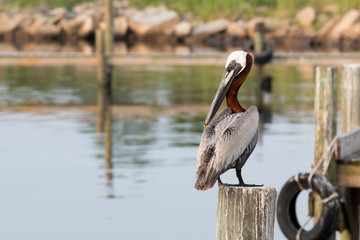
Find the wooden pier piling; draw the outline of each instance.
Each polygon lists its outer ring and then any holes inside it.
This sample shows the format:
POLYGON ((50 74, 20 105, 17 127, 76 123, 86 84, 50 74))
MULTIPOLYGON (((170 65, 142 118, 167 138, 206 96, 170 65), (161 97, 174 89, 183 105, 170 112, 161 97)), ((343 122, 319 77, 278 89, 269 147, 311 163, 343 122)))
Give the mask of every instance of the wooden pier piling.
POLYGON ((340 87, 341 91, 340 106, 341 104, 341 125, 340 129, 343 134, 354 130, 360 126, 360 64, 348 64, 344 65, 342 75, 340 87))
MULTIPOLYGON (((314 165, 316 165, 320 159, 324 152, 331 142, 336 135, 337 131, 337 69, 333 67, 329 67, 318 66, 316 69, 315 98, 315 108, 314 106, 315 114, 315 128, 314 165)), ((321 166, 316 173, 322 174, 324 166, 321 166)))
POLYGON ((254 50, 256 54, 259 54, 263 52, 264 38, 264 24, 263 22, 260 22, 256 23, 254 31, 254 50))
POLYGON ((346 218, 347 222, 341 225, 346 227, 344 228, 339 235, 339 239, 346 240, 360 239, 359 231, 360 213, 359 214, 360 206, 360 155, 358 151, 360 150, 360 94, 360 64, 348 64, 343 66, 340 88, 340 95, 341 117, 340 129, 342 135, 338 140, 338 149, 337 176, 338 186, 342 196, 341 200, 343 207, 343 211, 346 218))
MULTIPOLYGON (((340 83, 340 92, 341 120, 340 125, 341 131, 341 135, 337 136, 337 73, 336 68, 326 67, 316 67, 315 114, 315 148, 314 167, 318 164, 324 152, 328 147, 334 138, 337 137, 337 149, 330 162, 329 169, 325 164, 321 164, 316 173, 326 173, 326 176, 337 189, 340 196, 341 208, 338 229, 340 232, 339 239, 344 240, 348 240, 359 239, 359 231, 360 177, 360 111, 360 64, 350 64, 344 66, 342 77, 340 83)), ((309 205, 310 212, 316 223, 320 215, 322 203, 320 198, 312 194, 310 194, 309 205)), ((335 240, 335 235, 331 238, 335 240)))
MULTIPOLYGON (((314 162, 312 167, 316 166, 324 153, 336 135, 337 131, 337 69, 333 67, 316 66, 315 99, 314 107, 315 113, 315 133, 314 156, 314 162)), ((311 192, 309 198, 309 215, 312 215, 314 220, 314 224, 317 222, 321 214, 322 208, 322 201, 320 196, 311 192)), ((335 186, 336 172, 336 167, 333 163, 326 171, 326 164, 322 163, 315 173, 322 174, 324 171, 329 173, 327 176, 331 183, 335 186)))
POLYGON ((216 223, 216 240, 223 240, 227 239, 236 240, 245 239, 260 240, 269 240, 273 239, 275 214, 275 208, 277 193, 275 188, 267 187, 244 187, 220 186, 218 192, 217 218, 216 223))
POLYGON ((105 54, 104 34, 103 30, 99 29, 97 29, 96 32, 96 54, 97 58, 98 78, 98 83, 101 87, 101 85, 105 85, 107 80, 106 79, 106 72, 107 60, 105 54))
POLYGON ((103 0, 105 1, 104 6, 105 7, 104 11, 105 29, 105 52, 108 54, 113 52, 113 41, 114 37, 113 32, 113 1, 111 0, 103 0))
POLYGON ((99 90, 98 91, 98 115, 96 131, 99 132, 103 132, 105 123, 106 115, 109 110, 110 106, 112 102, 111 91, 111 74, 109 74, 108 64, 108 60, 105 54, 104 33, 102 29, 97 29, 96 34, 96 48, 97 64, 98 86, 99 90))

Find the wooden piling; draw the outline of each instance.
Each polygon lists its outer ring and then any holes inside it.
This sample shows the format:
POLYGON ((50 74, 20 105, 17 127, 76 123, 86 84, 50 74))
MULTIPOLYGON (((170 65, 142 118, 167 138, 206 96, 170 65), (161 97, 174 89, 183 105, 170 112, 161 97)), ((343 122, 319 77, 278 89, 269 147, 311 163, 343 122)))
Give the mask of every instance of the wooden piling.
POLYGON ((347 133, 358 128, 360 125, 360 64, 348 64, 344 65, 342 73, 340 88, 341 93, 340 97, 341 115, 341 120, 340 129, 342 134, 347 133))
MULTIPOLYGON (((337 127, 337 69, 333 67, 324 67, 320 66, 316 68, 315 98, 315 138, 314 165, 316 165, 320 159, 324 152, 331 142, 336 135, 337 127)), ((316 173, 322 174, 324 166, 321 166, 316 173)))
POLYGON ((256 23, 254 33, 254 50, 256 54, 259 54, 263 52, 264 38, 264 23, 262 22, 258 22, 260 23, 256 23))
MULTIPOLYGON (((318 66, 316 69, 315 98, 315 139, 314 160, 313 167, 317 165, 323 154, 336 135, 337 127, 337 68, 318 66)), ((314 223, 316 223, 321 215, 322 203, 320 197, 310 192, 309 201, 309 210, 314 219, 314 223)), ((335 186, 336 182, 336 166, 332 163, 329 167, 327 177, 335 186)), ((322 163, 316 172, 320 174, 324 172, 325 165, 322 163)))
MULTIPOLYGON (((347 224, 342 224, 346 227, 339 235, 339 239, 344 240, 360 239, 359 230, 360 215, 359 210, 360 206, 360 190, 357 181, 358 175, 355 173, 360 171, 359 160, 353 159, 349 159, 339 159, 337 166, 338 178, 341 183, 340 191, 342 192, 342 202, 344 213, 347 219, 347 224)), ((345 134, 357 129, 360 127, 360 64, 348 64, 343 67, 340 89, 341 122, 340 124, 341 134, 345 134)), ((360 143, 354 139, 351 141, 347 141, 346 145, 351 151, 350 144, 357 145, 358 150, 360 143)), ((341 151, 340 158, 344 155, 350 155, 341 151)), ((342 141, 341 145, 343 145, 346 139, 346 134, 342 141)))
POLYGON ((110 96, 110 100, 111 98, 112 90, 111 83, 113 72, 113 66, 110 62, 110 56, 113 52, 113 44, 114 40, 113 27, 113 0, 104 0, 104 15, 105 27, 104 40, 105 50, 105 62, 106 64, 104 69, 105 71, 105 80, 107 81, 104 83, 108 85, 107 89, 109 90, 108 93, 110 96))
POLYGON ((102 29, 97 29, 96 34, 96 48, 97 66, 98 88, 98 110, 96 128, 96 132, 104 132, 104 126, 107 112, 109 111, 109 107, 112 101, 111 98, 111 74, 109 77, 108 66, 108 61, 105 54, 104 33, 102 29))
POLYGON ((105 1, 104 5, 105 9, 104 17, 105 25, 105 53, 108 54, 113 52, 113 8, 113 1, 111 0, 103 0, 105 1))
POLYGON ((275 188, 265 187, 242 187, 220 186, 218 192, 217 218, 216 223, 216 240, 222 240, 229 239, 233 240, 248 239, 259 240, 257 239, 269 240, 273 239, 274 230, 275 210, 276 198, 277 194, 275 188))
POLYGON ((97 60, 98 80, 98 84, 101 85, 105 85, 106 81, 106 70, 107 60, 105 56, 105 49, 104 38, 104 34, 103 30, 99 29, 97 29, 96 32, 96 52, 97 60))

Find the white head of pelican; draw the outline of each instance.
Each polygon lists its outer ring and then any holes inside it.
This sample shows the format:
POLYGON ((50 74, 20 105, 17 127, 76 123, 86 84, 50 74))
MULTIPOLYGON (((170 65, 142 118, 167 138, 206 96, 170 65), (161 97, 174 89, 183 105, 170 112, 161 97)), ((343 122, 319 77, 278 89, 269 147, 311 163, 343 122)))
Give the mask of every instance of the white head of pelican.
POLYGON ((204 123, 205 128, 200 143, 197 159, 197 167, 195 188, 199 190, 206 190, 213 187, 217 180, 221 185, 220 175, 231 168, 235 168, 240 186, 247 186, 244 182, 241 176, 241 169, 254 149, 257 142, 258 134, 258 127, 259 115, 256 107, 252 106, 245 110, 240 104, 237 99, 237 94, 239 89, 244 82, 250 71, 253 63, 253 56, 249 53, 242 51, 235 51, 230 54, 226 62, 225 69, 218 88, 204 123), (215 118, 213 119, 221 104, 226 95, 227 108, 215 118))

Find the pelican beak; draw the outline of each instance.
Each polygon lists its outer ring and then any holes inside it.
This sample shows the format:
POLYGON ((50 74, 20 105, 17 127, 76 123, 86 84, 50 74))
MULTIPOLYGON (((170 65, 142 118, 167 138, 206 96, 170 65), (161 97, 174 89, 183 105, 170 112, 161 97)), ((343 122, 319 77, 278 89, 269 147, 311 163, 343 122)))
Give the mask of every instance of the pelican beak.
POLYGON ((211 105, 210 109, 207 115, 205 120, 204 127, 206 127, 212 119, 218 110, 230 87, 233 81, 245 67, 246 66, 242 66, 234 61, 229 64, 229 65, 224 71, 222 76, 221 81, 214 98, 211 105))

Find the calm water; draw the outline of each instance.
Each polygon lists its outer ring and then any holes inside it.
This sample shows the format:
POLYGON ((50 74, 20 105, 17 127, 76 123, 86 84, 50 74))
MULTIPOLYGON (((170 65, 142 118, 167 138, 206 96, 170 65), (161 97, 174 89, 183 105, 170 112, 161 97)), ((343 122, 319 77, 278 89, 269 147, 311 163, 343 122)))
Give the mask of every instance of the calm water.
MULTIPOLYGON (((198 192, 194 188, 197 148, 203 128, 202 124, 222 74, 223 67, 204 67, 192 66, 172 67, 116 68, 111 113, 100 114, 97 103, 101 96, 97 89, 95 67, 0 67, 0 206, 0 239, 135 239, 194 239, 214 239, 217 196, 217 188, 204 192, 198 192)), ((279 191, 288 178, 301 171, 309 170, 313 157, 313 68, 269 65, 264 72, 273 76, 273 88, 271 93, 259 91, 257 85, 257 75, 255 69, 241 89, 238 97, 245 107, 255 103, 261 111, 261 134, 257 147, 243 169, 243 175, 246 182, 273 186, 279 191)), ((224 176, 224 181, 237 182, 233 171, 224 176)), ((276 222, 275 239, 284 239, 276 222)), ((306 209, 300 205, 302 212, 300 218, 305 219, 306 209)))

